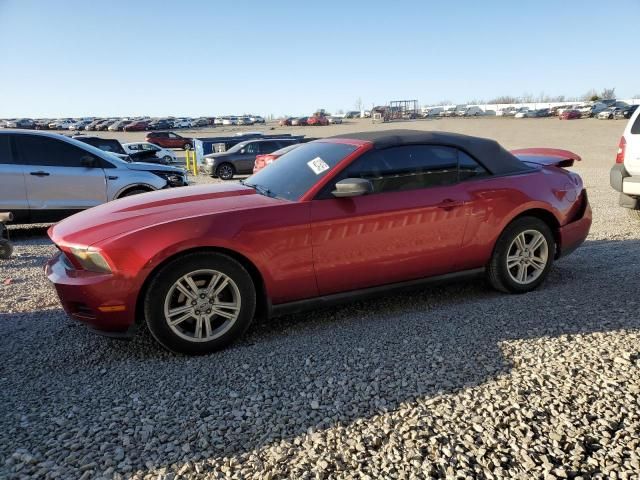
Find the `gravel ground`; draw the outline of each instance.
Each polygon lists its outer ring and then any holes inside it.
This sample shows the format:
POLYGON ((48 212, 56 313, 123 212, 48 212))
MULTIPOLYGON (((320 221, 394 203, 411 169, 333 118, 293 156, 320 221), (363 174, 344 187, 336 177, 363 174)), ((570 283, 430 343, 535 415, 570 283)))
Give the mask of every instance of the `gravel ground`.
POLYGON ((497 137, 508 147, 547 145, 574 149, 586 158, 580 167, 595 213, 590 239, 576 252, 556 264, 543 288, 522 296, 502 295, 473 280, 255 324, 245 339, 231 349, 203 358, 180 357, 161 351, 146 334, 126 343, 99 337, 65 318, 41 267, 54 250, 39 228, 17 228, 16 256, 0 265, 0 478, 263 478, 522 478, 587 478, 640 479, 640 323, 636 282, 640 273, 640 225, 627 218, 608 186, 608 172, 623 125, 615 122, 505 121, 460 121, 448 129, 497 137))

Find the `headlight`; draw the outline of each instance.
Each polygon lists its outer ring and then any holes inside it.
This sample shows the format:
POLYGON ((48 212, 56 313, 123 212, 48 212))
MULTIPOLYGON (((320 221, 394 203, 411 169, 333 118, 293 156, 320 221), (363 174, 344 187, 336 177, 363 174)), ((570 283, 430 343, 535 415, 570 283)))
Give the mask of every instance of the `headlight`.
POLYGON ((169 185, 173 187, 183 186, 187 184, 186 183, 183 175, 179 173, 175 172, 153 171, 154 174, 166 180, 169 185))
POLYGON ((99 273, 111 273, 111 268, 105 259, 99 251, 90 247, 69 247, 69 251, 80 266, 86 270, 99 273))

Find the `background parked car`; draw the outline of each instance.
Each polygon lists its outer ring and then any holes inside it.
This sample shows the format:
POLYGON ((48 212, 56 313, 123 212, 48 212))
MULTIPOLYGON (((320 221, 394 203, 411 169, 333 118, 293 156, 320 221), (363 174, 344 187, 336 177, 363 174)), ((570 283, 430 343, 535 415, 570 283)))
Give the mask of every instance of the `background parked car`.
POLYGON ((145 140, 150 143, 166 148, 180 148, 184 150, 190 150, 193 146, 193 139, 191 138, 181 136, 173 132, 151 132, 146 135, 145 140))
POLYGON ((12 211, 15 218, 14 223, 53 222, 84 209, 118 198, 172 186, 186 185, 185 173, 180 169, 167 166, 125 162, 113 155, 81 141, 55 133, 30 131, 0 131, 0 191, 4 193, 0 199, 0 211, 12 211))
POLYGON ((286 117, 288 118, 284 118, 280 119, 279 124, 279 126, 291 126, 292 118, 290 117, 286 117))
POLYGON ((565 110, 559 117, 559 119, 564 120, 578 119, 582 118, 582 115, 580 111, 576 110, 565 110))
POLYGON ((128 124, 133 123, 129 120, 121 120, 111 124, 107 129, 107 130, 112 131, 123 131, 125 126, 130 125, 128 124))
POLYGON ((291 121, 291 125, 294 126, 303 126, 307 125, 308 117, 302 117, 298 118, 293 118, 291 121))
POLYGON ((212 176, 216 176, 224 180, 231 180, 235 174, 250 174, 253 172, 256 156, 260 154, 268 154, 294 143, 299 143, 299 140, 295 138, 284 138, 280 139, 254 139, 241 142, 227 150, 226 152, 214 153, 204 156, 204 162, 202 168, 205 174, 212 176))
MULTIPOLYGON (((148 142, 133 142, 131 143, 126 143, 122 144, 123 149, 125 150, 127 154, 135 154, 141 152, 152 152, 154 157, 160 162, 168 164, 177 162, 177 155, 171 150, 163 148, 148 142)), ((154 159, 150 157, 144 160, 146 161, 150 161, 154 159)))
POLYGON ((138 121, 134 121, 124 126, 123 131, 129 132, 134 131, 146 131, 149 125, 149 122, 145 120, 140 120, 138 121))
POLYGON ((610 107, 605 109, 598 114, 596 118, 599 119, 613 119, 616 113, 622 111, 622 108, 618 107, 610 107))
POLYGON ((6 122, 6 128, 29 129, 33 129, 35 126, 34 120, 23 118, 21 119, 17 119, 13 121, 6 122))
POLYGON ((307 125, 326 126, 329 124, 329 119, 325 116, 309 116, 307 120, 307 125))
POLYGON ((343 119, 341 117, 335 116, 328 116, 327 119, 329 124, 341 124, 343 123, 343 119))
POLYGON ((622 136, 619 142, 615 163, 610 172, 610 186, 620 193, 619 201, 619 205, 623 207, 628 208, 633 218, 640 220, 640 109, 636 108, 635 112, 631 116, 626 126, 622 136))
POLYGON ((638 105, 633 105, 622 108, 622 110, 615 112, 614 117, 616 119, 629 119, 635 112, 638 107, 638 105))

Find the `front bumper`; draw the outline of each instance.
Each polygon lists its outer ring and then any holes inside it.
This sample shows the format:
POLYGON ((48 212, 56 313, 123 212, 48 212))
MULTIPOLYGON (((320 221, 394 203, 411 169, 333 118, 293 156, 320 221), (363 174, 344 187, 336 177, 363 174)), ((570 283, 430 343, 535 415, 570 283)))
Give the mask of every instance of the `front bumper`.
POLYGON ((200 172, 206 175, 213 176, 215 173, 215 165, 213 164, 202 163, 199 167, 200 172))
POLYGON ((585 240, 589 233, 592 222, 592 211, 585 193, 584 201, 585 203, 582 212, 578 219, 559 228, 558 233, 558 246, 557 259, 568 255, 578 248, 585 240))
POLYGON ((58 252, 45 266, 45 274, 54 285, 63 308, 70 317, 88 325, 94 330, 113 336, 125 336, 133 331, 135 324, 135 293, 136 289, 132 286, 130 281, 113 274, 100 274, 74 269, 70 264, 62 252, 58 252))

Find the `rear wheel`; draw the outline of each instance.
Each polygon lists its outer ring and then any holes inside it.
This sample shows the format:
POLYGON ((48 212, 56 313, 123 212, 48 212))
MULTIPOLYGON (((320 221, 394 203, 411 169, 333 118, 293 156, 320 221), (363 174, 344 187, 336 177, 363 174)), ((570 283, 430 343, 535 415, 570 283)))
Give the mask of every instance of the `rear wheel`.
POLYGON ((196 355, 211 353, 227 346, 243 334, 249 326, 255 313, 256 297, 255 288, 250 275, 242 265, 228 256, 217 253, 195 253, 177 258, 166 265, 154 276, 145 296, 144 303, 145 319, 149 329, 156 340, 164 347, 175 352, 196 355))
POLYGON ((488 279, 492 286, 498 290, 510 293, 525 293, 533 290, 540 285, 548 273, 555 255, 555 242, 550 227, 543 221, 534 217, 522 217, 508 225, 498 239, 487 271, 488 279))
POLYGON ((235 170, 232 164, 227 163, 223 163, 217 167, 216 172, 216 176, 224 180, 231 180, 235 174, 235 170))

